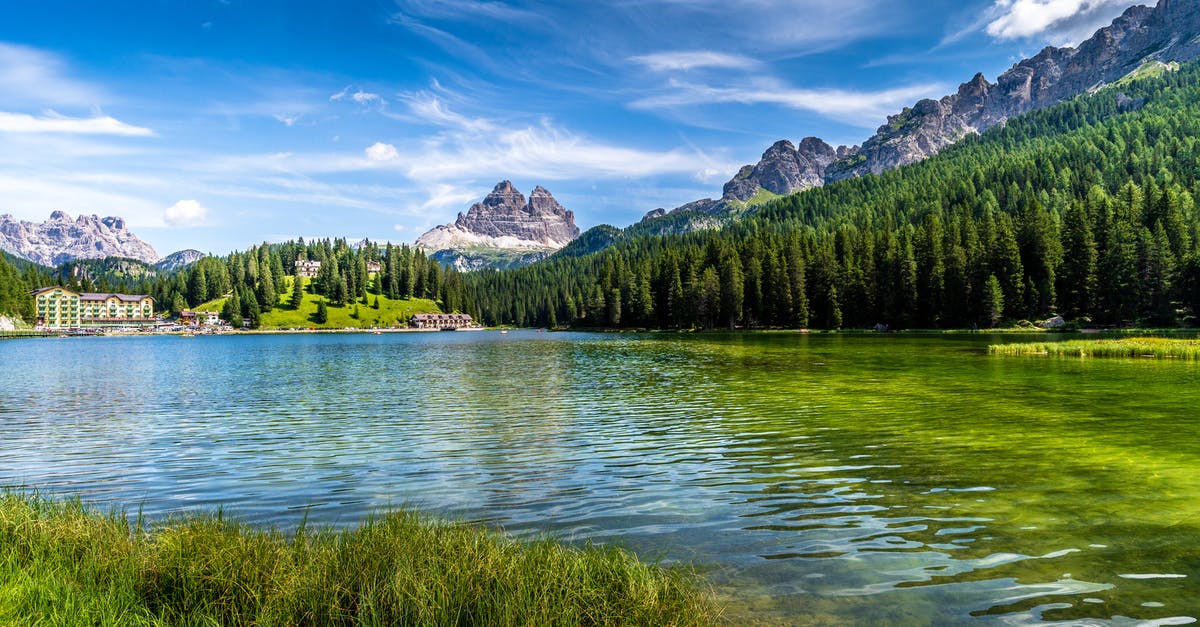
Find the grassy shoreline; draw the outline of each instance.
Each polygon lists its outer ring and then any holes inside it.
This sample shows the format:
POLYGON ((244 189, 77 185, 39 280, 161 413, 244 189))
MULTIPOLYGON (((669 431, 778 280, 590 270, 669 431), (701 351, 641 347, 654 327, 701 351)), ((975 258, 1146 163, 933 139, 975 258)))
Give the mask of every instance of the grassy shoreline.
POLYGON ((1018 343, 989 345, 989 354, 1009 356, 1041 356, 1141 358, 1200 360, 1200 339, 1188 339, 1138 337, 1129 338, 1084 340, 1071 340, 1059 342, 1018 343))
POLYGON ((715 622, 717 615, 709 595, 696 575, 686 570, 645 564, 621 549, 590 546, 572 548, 550 540, 519 541, 476 526, 426 519, 408 511, 373 517, 352 531, 314 530, 302 526, 291 533, 254 528, 218 515, 180 517, 149 525, 118 512, 103 514, 85 508, 78 500, 55 500, 27 494, 0 494, 0 624, 107 625, 454 625, 473 624, 506 625, 545 624, 580 625, 697 625, 715 622))

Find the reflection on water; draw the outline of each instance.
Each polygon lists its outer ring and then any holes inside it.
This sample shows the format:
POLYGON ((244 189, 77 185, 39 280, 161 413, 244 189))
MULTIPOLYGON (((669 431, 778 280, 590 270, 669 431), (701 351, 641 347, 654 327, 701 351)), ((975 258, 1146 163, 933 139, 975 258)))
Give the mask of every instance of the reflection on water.
POLYGON ((711 578, 735 622, 827 624, 1110 623, 1181 624, 1200 614, 1200 503, 1197 365, 1177 362, 1014 359, 987 356, 984 337, 829 337, 792 335, 629 336, 518 332, 396 335, 108 338, 0 342, 0 363, 10 375, 0 387, 0 483, 73 494, 154 514, 221 507, 257 523, 286 525, 304 519, 334 525, 355 524, 371 511, 406 505, 489 523, 516 534, 550 531, 568 540, 618 542, 648 558, 698 563, 711 578))

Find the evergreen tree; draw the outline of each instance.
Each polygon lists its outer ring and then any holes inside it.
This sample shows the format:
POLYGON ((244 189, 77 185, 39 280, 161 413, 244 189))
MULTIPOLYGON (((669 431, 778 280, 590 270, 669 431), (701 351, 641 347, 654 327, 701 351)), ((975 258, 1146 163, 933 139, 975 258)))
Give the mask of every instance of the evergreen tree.
POLYGON ((275 288, 274 279, 270 272, 263 272, 260 277, 257 293, 257 300, 259 303, 262 311, 271 311, 278 303, 278 295, 275 288))
POLYGON ((226 299, 224 304, 220 313, 220 318, 228 323, 235 328, 241 328, 243 320, 241 310, 241 304, 236 291, 226 299))
POLYGON ((318 324, 324 324, 328 322, 328 314, 326 304, 324 299, 320 299, 317 304, 315 314, 313 320, 318 324))
POLYGON ((989 275, 983 291, 983 299, 985 316, 989 327, 995 327, 1001 319, 1004 309, 1004 295, 999 281, 995 275, 989 275))
POLYGON ((1097 270, 1097 259, 1098 255, 1090 217, 1084 205, 1079 202, 1073 202, 1064 214, 1062 241, 1063 257, 1066 262, 1058 276, 1059 285, 1058 292, 1062 313, 1069 319, 1079 318, 1094 310, 1096 288, 1098 283, 1097 270))
POLYGON ((303 299, 304 289, 303 276, 296 274, 293 280, 292 292, 290 301, 290 305, 293 310, 299 310, 303 299))

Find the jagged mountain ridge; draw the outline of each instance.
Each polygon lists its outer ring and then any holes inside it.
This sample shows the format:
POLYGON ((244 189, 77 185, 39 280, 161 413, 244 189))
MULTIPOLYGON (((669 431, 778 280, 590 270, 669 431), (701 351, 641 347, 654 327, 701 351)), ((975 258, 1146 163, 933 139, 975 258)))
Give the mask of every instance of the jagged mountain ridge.
POLYGON ((63 211, 54 211, 46 222, 38 223, 17 220, 9 214, 0 215, 0 248, 14 255, 45 266, 55 266, 77 259, 96 259, 108 257, 122 257, 136 259, 149 264, 158 261, 159 256, 152 247, 128 230, 122 218, 110 216, 102 218, 95 215, 81 215, 74 220, 63 211))
POLYGON ((659 208, 644 215, 644 222, 673 213, 721 214, 738 207, 765 191, 772 195, 783 195, 845 179, 883 171, 925 159, 972 133, 980 133, 1018 115, 1057 104, 1080 94, 1107 86, 1139 70, 1147 63, 1185 62, 1200 57, 1200 4, 1192 0, 1160 0, 1155 7, 1134 6, 1077 47, 1047 47, 1034 56, 1017 63, 991 83, 979 72, 955 92, 938 100, 924 99, 893 116, 860 146, 833 148, 820 139, 808 137, 795 146, 783 139, 766 150, 757 164, 744 166, 724 187, 722 199, 693 201, 669 211, 659 208))
POLYGON ((538 185, 527 199, 509 180, 499 182, 483 200, 471 206, 465 214, 460 212, 453 224, 437 226, 420 236, 415 245, 431 253, 443 263, 465 271, 487 267, 501 268, 527 264, 544 258, 577 238, 581 232, 574 222, 574 214, 561 205, 548 190, 538 185))

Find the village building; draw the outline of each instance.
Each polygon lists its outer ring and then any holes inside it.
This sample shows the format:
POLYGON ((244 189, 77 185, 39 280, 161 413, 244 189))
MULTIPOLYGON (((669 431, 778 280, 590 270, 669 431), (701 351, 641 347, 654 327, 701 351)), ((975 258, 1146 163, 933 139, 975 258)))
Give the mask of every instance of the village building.
POLYGON ((183 310, 180 315, 180 322, 187 326, 214 326, 220 324, 219 312, 213 311, 199 311, 183 310))
POLYGON ((321 265, 321 261, 311 261, 304 258, 302 254, 297 257, 294 274, 297 276, 312 278, 316 277, 320 270, 321 265))
POLYGON ((376 261, 367 261, 366 268, 368 273, 377 273, 381 272, 382 268, 381 263, 376 261))
POLYGON ((467 314, 415 314, 410 321, 410 325, 415 328, 420 329, 458 329, 476 326, 471 316, 467 314))
POLYGON ((153 325, 158 321, 154 316, 154 299, 147 295, 132 295, 109 293, 76 292, 60 286, 50 286, 33 291, 38 326, 49 328, 71 328, 113 326, 134 326, 153 325))

